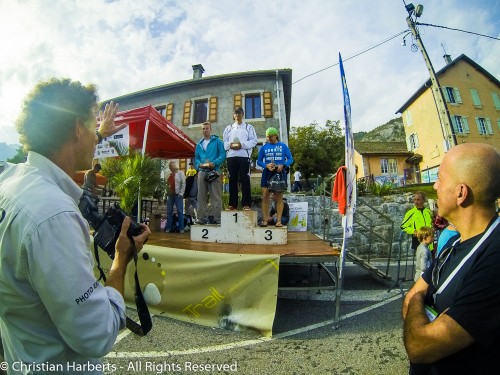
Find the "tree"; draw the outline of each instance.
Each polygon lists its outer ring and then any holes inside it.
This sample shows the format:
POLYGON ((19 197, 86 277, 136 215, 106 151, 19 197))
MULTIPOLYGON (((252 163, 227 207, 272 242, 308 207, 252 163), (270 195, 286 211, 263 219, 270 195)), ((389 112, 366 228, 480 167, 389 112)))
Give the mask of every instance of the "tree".
POLYGON ((110 187, 117 192, 121 199, 121 205, 125 212, 130 213, 134 205, 138 201, 139 191, 142 197, 150 197, 158 195, 158 190, 163 188, 163 183, 160 176, 161 166, 161 161, 158 159, 153 159, 146 155, 144 156, 131 150, 129 155, 116 158, 106 158, 102 164, 102 173, 107 176, 110 187))
POLYGON ((17 153, 12 158, 8 159, 6 161, 14 164, 23 163, 26 161, 26 156, 27 156, 22 146, 21 146, 17 149, 17 153))
POLYGON ((315 122, 303 127, 293 127, 289 139, 289 146, 295 161, 294 169, 299 169, 308 183, 309 178, 313 175, 327 176, 335 172, 343 164, 344 156, 344 145, 345 141, 338 121, 327 120, 324 127, 320 126, 315 122))

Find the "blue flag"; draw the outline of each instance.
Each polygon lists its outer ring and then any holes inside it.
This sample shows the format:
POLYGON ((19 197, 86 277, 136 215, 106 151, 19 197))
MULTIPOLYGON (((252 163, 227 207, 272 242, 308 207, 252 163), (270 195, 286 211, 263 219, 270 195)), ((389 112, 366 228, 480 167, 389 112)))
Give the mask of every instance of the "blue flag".
POLYGON ((349 94, 342 61, 341 55, 339 52, 339 62, 344 104, 345 138, 345 165, 347 169, 346 174, 346 212, 343 218, 343 225, 346 239, 352 237, 354 213, 356 209, 356 170, 354 162, 354 144, 351 119, 351 106, 349 94))

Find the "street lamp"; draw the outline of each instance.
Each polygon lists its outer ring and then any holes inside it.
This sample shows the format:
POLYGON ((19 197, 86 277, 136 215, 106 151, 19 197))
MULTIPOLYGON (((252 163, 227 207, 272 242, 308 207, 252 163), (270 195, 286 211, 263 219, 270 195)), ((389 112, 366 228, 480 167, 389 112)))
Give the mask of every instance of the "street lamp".
POLYGON ((432 91, 440 122, 444 143, 444 152, 448 151, 453 146, 457 144, 456 137, 452 125, 451 120, 445 99, 431 61, 427 53, 417 27, 417 19, 423 14, 423 5, 417 5, 416 7, 411 3, 408 4, 404 3, 409 16, 406 19, 409 27, 415 39, 416 43, 422 54, 428 69, 432 84, 432 91))

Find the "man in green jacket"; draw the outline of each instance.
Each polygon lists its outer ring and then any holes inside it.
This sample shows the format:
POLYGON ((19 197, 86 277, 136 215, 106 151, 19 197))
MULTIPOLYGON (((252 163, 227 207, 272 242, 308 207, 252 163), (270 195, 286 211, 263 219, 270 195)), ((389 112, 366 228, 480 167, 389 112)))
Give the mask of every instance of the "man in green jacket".
MULTIPOLYGON (((416 192, 414 195, 414 201, 415 207, 406 212, 405 216, 401 225, 401 229, 412 236, 412 249, 415 251, 419 244, 417 237, 415 236, 415 232, 424 226, 432 227, 432 214, 430 210, 424 206, 425 196, 423 192, 416 192)), ((433 248, 432 244, 428 246, 431 251, 433 248)))

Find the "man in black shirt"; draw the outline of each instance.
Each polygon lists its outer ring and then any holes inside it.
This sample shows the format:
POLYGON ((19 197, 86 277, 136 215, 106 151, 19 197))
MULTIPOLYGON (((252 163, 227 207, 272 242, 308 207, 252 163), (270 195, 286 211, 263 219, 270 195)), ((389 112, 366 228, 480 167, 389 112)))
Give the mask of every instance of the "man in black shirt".
POLYGON ((462 238, 447 244, 432 267, 427 270, 408 293, 403 304, 404 334, 404 344, 411 363, 410 374, 497 374, 500 366, 500 290, 498 283, 500 272, 500 220, 495 211, 495 200, 500 194, 500 154, 492 147, 485 144, 464 144, 454 147, 446 154, 439 169, 438 179, 434 185, 438 196, 439 215, 444 217, 455 225, 462 238))

